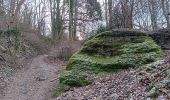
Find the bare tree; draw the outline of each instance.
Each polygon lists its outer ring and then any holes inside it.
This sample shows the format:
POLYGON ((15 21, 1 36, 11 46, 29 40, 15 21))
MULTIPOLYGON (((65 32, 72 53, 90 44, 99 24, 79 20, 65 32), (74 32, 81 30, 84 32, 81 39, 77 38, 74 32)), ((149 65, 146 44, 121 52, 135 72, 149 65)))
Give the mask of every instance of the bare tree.
POLYGON ((111 29, 112 28, 113 20, 113 0, 108 0, 108 6, 109 18, 109 28, 111 29))
POLYGON ((133 11, 134 9, 133 10, 134 6, 135 1, 134 3, 135 0, 123 0, 119 3, 121 4, 122 16, 122 21, 121 21, 123 29, 124 28, 133 28, 133 11))
POLYGON ((157 1, 155 0, 148 0, 148 5, 151 17, 150 15, 151 19, 152 30, 153 29, 154 30, 158 29, 157 16, 157 1))
POLYGON ((166 20, 167 24, 167 28, 170 28, 170 18, 168 14, 170 13, 170 6, 169 5, 170 3, 168 1, 170 0, 161 0, 161 5, 163 12, 163 14, 166 20))
POLYGON ((108 27, 109 24, 107 23, 109 23, 108 18, 108 2, 109 1, 105 0, 104 5, 105 3, 105 10, 104 8, 105 12, 105 16, 106 26, 108 27))

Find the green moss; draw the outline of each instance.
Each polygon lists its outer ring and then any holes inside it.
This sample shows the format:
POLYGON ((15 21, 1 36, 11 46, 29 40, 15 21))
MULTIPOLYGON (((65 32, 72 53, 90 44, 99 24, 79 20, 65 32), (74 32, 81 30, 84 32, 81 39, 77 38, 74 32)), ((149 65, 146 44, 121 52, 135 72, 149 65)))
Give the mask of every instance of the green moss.
POLYGON ((104 33, 99 34, 86 42, 83 46, 80 51, 75 54, 70 58, 69 63, 67 67, 65 72, 61 75, 60 80, 61 83, 64 84, 71 86, 82 86, 90 84, 93 81, 86 79, 88 78, 81 74, 82 72, 86 72, 99 73, 103 73, 114 72, 122 69, 126 69, 142 65, 151 63, 161 59, 162 57, 162 51, 160 47, 149 37, 145 34, 143 33, 139 33, 139 34, 135 31, 128 33, 129 32, 128 30, 125 34, 124 32, 126 31, 113 31, 111 34, 109 31, 104 33))
POLYGON ((81 50, 81 53, 87 53, 85 54, 95 55, 97 54, 105 56, 111 56, 119 54, 118 49, 120 48, 121 44, 123 44, 128 41, 126 40, 128 39, 124 38, 119 39, 121 38, 116 38, 112 37, 112 38, 105 36, 107 37, 100 37, 96 38, 96 37, 90 40, 85 43, 81 50), (123 40, 125 41, 122 41, 123 40))
POLYGON ((56 97, 69 90, 70 90, 71 87, 67 85, 63 84, 60 84, 55 91, 53 95, 53 97, 56 97))
POLYGON ((154 43, 154 42, 150 37, 144 36, 140 36, 131 39, 127 38, 110 39, 111 41, 107 41, 109 40, 109 38, 104 37, 104 39, 101 39, 95 38, 91 40, 84 44, 83 48, 76 54, 71 58, 69 63, 67 67, 67 70, 76 69, 81 69, 88 70, 96 72, 101 71, 113 71, 119 69, 126 69, 130 67, 134 67, 139 65, 146 64, 159 60, 162 56, 162 52, 160 47, 154 43), (108 54, 108 49, 110 49, 111 54, 108 54), (103 42, 105 47, 101 48, 103 42), (98 46, 98 47, 96 46, 97 44, 98 46), (109 45, 107 46, 105 46, 105 45, 109 45), (109 44, 110 42, 110 46, 109 44))
POLYGON ((126 43, 122 45, 120 50, 122 54, 123 53, 125 54, 130 53, 139 53, 154 52, 159 52, 160 51, 160 47, 156 44, 154 42, 151 38, 147 37, 145 37, 141 36, 143 37, 138 37, 135 39, 131 41, 133 42, 126 43))
POLYGON ((148 34, 137 30, 131 29, 114 29, 111 31, 106 31, 102 33, 97 35, 96 37, 108 36, 111 37, 122 37, 135 36, 148 36, 148 34))
POLYGON ((119 69, 126 69, 130 67, 134 67, 138 65, 147 64, 151 62, 153 62, 160 59, 161 55, 158 55, 158 54, 154 52, 149 52, 151 53, 133 54, 124 54, 117 56, 112 57, 96 56, 90 56, 86 54, 79 54, 79 53, 74 55, 70 60, 68 67, 67 65, 67 70, 77 69, 80 70, 87 71, 92 71, 96 73, 102 72, 106 72, 117 71, 119 69))
POLYGON ((76 86, 74 87, 79 86, 83 86, 87 85, 91 83, 91 80, 88 80, 85 76, 81 75, 75 71, 73 70, 71 71, 66 71, 61 75, 60 79, 60 83, 63 84, 71 86, 76 86))
POLYGON ((97 55, 95 54, 106 56, 114 56, 119 55, 123 53, 141 53, 146 52, 159 51, 160 49, 160 47, 156 44, 154 42, 152 39, 152 38, 146 36, 130 37, 113 37, 105 35, 98 35, 98 36, 86 42, 82 48, 80 52, 83 53, 91 55, 97 55))
POLYGON ((14 41, 14 44, 15 50, 19 50, 20 46, 20 41, 21 43, 20 39, 21 41, 21 33, 16 29, 9 29, 4 31, 3 32, 4 36, 6 36, 8 38, 12 37, 14 39, 13 43, 14 41))

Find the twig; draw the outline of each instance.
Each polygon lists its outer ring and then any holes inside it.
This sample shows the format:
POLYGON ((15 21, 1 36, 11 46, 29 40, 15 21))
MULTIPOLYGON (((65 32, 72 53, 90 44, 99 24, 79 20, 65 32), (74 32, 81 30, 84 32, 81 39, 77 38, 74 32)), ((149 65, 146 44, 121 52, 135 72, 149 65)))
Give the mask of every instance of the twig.
POLYGON ((57 78, 54 79, 49 82, 53 82, 59 79, 57 78))
POLYGON ((0 56, 0 60, 2 61, 6 61, 4 57, 1 55, 0 56))

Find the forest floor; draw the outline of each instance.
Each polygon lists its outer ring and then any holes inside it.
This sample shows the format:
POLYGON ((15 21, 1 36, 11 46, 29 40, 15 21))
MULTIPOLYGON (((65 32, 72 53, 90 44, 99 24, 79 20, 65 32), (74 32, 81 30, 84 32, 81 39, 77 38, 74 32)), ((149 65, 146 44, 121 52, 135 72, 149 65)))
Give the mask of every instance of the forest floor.
MULTIPOLYGON (((52 95, 54 91, 59 83, 58 79, 60 75, 66 67, 67 61, 62 61, 58 59, 51 59, 51 58, 50 54, 46 55, 40 55, 36 57, 35 57, 29 61, 28 62, 25 67, 20 70, 19 70, 9 78, 5 79, 6 85, 3 92, 4 96, 0 98, 0 100, 144 100, 148 99, 149 100, 148 95, 149 91, 153 90, 154 88, 153 87, 159 88, 159 83, 161 83, 163 79, 164 80, 167 75, 165 76, 161 76, 162 74, 164 75, 165 70, 170 70, 166 68, 170 65, 167 63, 169 60, 170 51, 166 51, 165 54, 165 60, 160 63, 162 64, 157 65, 153 70, 146 67, 139 68, 135 68, 118 72, 113 74, 103 74, 96 76, 96 80, 90 85, 83 87, 79 87, 73 88, 69 91, 56 98, 52 98, 52 95), (142 70, 144 75, 138 75, 142 73, 142 70), (164 67, 162 69, 162 66, 166 66, 164 67), (159 81, 154 81, 154 80, 158 80, 159 81)), ((158 100, 168 100, 168 95, 163 92, 170 93, 170 91, 165 91, 160 93, 159 98, 164 98, 158 100)), ((81 45, 77 44, 79 45, 73 45, 74 49, 79 49, 81 45)), ((167 90, 169 90, 165 87, 161 87, 159 91, 162 89, 167 90)), ((156 89, 154 93, 154 97, 156 93, 156 89)), ((54 48, 51 50, 54 52, 54 48)), ((170 71, 168 72, 170 75, 170 71)))
POLYGON ((98 75, 95 77, 95 81, 90 85, 83 87, 76 87, 58 97, 58 98, 54 100, 170 100, 170 79, 169 81, 170 75, 170 68, 169 64, 170 58, 170 51, 164 51, 164 60, 162 60, 152 63, 154 64, 149 64, 144 66, 133 68, 127 70, 123 70, 115 73, 109 74, 104 74, 98 75))
MULTIPOLYGON (((4 79, 1 81, 0 82, 1 87, 4 86, 2 87, 4 88, 0 88, 0 100, 48 100, 51 98, 52 100, 52 96, 59 82, 58 77, 60 76, 59 74, 64 70, 67 63, 67 61, 58 60, 60 59, 53 57, 57 55, 53 55, 59 51, 59 49, 55 47, 51 47, 51 49, 48 54, 40 55, 36 57, 34 57, 28 61, 22 69, 18 70, 9 77, 4 79)), ((72 45, 73 50, 74 48, 73 52, 75 52, 79 49, 81 44, 80 44, 79 40, 72 45)))
POLYGON ((3 98, 0 100, 47 100, 51 97, 52 91, 53 90, 56 88, 56 84, 59 82, 58 79, 59 75, 63 70, 66 67, 62 67, 64 66, 64 62, 59 60, 58 59, 57 63, 49 63, 46 61, 44 60, 49 56, 47 55, 40 55, 40 56, 33 58, 33 60, 27 64, 27 66, 21 70, 20 70, 15 74, 11 77, 7 83, 7 87, 4 93, 5 94, 3 98))

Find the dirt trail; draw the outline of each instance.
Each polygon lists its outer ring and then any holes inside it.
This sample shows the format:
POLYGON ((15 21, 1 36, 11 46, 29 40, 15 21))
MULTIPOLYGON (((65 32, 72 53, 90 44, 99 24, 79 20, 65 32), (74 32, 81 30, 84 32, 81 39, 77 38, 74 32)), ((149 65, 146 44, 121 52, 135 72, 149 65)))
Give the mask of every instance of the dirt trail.
POLYGON ((48 63, 43 60, 48 57, 46 56, 48 55, 42 55, 37 57, 36 57, 24 68, 12 76, 7 83, 7 88, 5 92, 5 96, 2 98, 0 98, 0 100, 48 100, 51 98, 52 92, 56 87, 59 81, 58 80, 59 75, 64 68, 63 66, 63 62, 61 61, 57 61, 57 64, 48 63))

